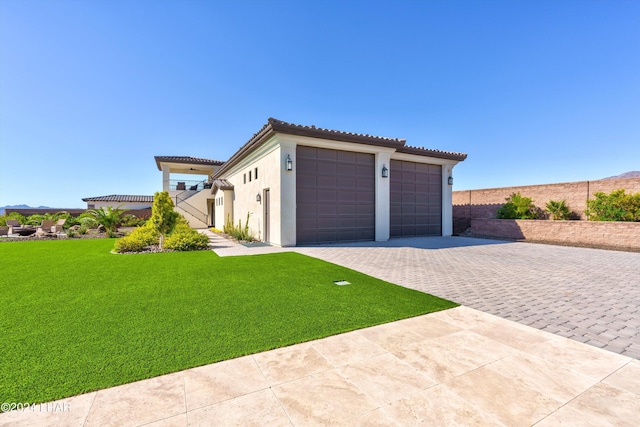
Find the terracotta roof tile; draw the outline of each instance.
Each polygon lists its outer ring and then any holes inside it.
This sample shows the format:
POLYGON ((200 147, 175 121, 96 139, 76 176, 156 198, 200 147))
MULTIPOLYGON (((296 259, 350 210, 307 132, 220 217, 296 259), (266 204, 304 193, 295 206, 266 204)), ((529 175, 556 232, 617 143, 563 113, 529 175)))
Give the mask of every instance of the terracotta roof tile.
POLYGON ((405 139, 383 137, 321 128, 312 125, 308 126, 288 123, 274 118, 269 118, 267 123, 257 132, 226 162, 222 166, 214 175, 220 176, 256 148, 269 137, 276 133, 326 139, 337 141, 363 144, 391 148, 399 152, 460 161, 465 159, 467 155, 463 153, 458 153, 408 146, 405 139))
POLYGON ((153 203, 153 196, 137 195, 106 195, 108 196, 103 196, 83 198, 82 200, 86 202, 94 201, 109 202, 134 202, 149 203, 153 203))
POLYGON ((214 194, 218 189, 225 190, 230 190, 234 189, 234 186, 228 180, 224 179, 213 179, 212 182, 211 194, 214 194))
POLYGON ((161 170, 160 166, 160 162, 175 163, 181 163, 203 165, 215 165, 213 166, 221 165, 225 162, 217 160, 196 157, 188 156, 154 156, 157 165, 159 170, 161 170))

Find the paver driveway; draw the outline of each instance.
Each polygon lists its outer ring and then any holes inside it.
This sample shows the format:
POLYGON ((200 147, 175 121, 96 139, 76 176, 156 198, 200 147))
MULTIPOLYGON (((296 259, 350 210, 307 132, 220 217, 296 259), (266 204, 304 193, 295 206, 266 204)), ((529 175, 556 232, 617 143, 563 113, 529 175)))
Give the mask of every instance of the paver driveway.
POLYGON ((457 237, 397 238, 386 242, 374 242, 294 248, 299 252, 360 271, 387 281, 436 295, 482 311, 628 356, 640 359, 640 253, 625 252, 457 237))

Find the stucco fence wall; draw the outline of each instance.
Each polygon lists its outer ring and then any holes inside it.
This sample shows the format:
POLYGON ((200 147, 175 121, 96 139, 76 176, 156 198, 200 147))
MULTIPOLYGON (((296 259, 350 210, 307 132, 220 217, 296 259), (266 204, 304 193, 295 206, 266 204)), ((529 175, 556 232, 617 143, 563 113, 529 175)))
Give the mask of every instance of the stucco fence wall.
POLYGON ((478 237, 484 237, 513 240, 522 240, 570 245, 640 251, 640 223, 634 222, 574 221, 528 220, 482 219, 470 219, 470 235, 478 237))

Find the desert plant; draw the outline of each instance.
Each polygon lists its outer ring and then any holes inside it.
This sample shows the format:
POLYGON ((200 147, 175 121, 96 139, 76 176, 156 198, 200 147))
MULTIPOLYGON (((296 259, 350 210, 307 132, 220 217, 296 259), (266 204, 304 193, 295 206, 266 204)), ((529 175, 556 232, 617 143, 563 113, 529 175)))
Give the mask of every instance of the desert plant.
POLYGON ((590 221, 625 221, 640 222, 640 193, 630 194, 626 194, 624 189, 617 189, 608 194, 601 192, 595 193, 595 198, 587 201, 587 209, 584 211, 590 221))
POLYGON ((551 200, 546 203, 546 210, 550 213, 552 220, 566 220, 570 218, 571 212, 569 208, 566 204, 565 200, 556 201, 558 200, 551 200))
POLYGON ((250 234, 249 229, 249 223, 250 213, 247 213, 246 224, 243 227, 241 220, 238 221, 238 225, 234 226, 233 222, 231 220, 228 214, 227 220, 224 227, 224 233, 225 233, 241 241, 252 241, 256 239, 250 234))
POLYGON ((536 219, 539 215, 538 211, 534 204, 532 198, 524 197, 518 192, 511 195, 511 196, 505 199, 507 203, 503 204, 497 211, 497 218, 502 219, 536 219))
POLYGON ((120 209, 120 206, 114 208, 110 206, 108 207, 104 207, 97 209, 91 209, 87 211, 92 215, 93 215, 98 224, 102 225, 106 231, 117 231, 118 226, 120 221, 120 216, 126 210, 120 209))
POLYGON ((154 200, 152 208, 152 215, 148 222, 152 228, 158 232, 159 236, 159 243, 161 249, 163 247, 164 237, 172 231, 175 226, 179 214, 174 211, 174 205, 172 200, 167 191, 163 192, 156 192, 154 195, 154 200))

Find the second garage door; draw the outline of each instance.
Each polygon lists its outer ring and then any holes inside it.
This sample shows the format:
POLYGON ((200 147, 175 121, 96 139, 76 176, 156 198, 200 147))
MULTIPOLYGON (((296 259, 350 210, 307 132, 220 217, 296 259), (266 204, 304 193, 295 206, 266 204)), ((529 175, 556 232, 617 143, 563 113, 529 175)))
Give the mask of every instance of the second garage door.
POLYGON ((442 234, 442 171, 440 165, 424 164, 405 161, 391 160, 390 179, 390 233, 392 237, 409 236, 433 236, 442 234))
POLYGON ((296 212, 297 244, 307 244, 375 240, 375 159, 373 154, 359 153, 303 146, 298 146, 296 156, 297 161, 296 172, 296 212))

